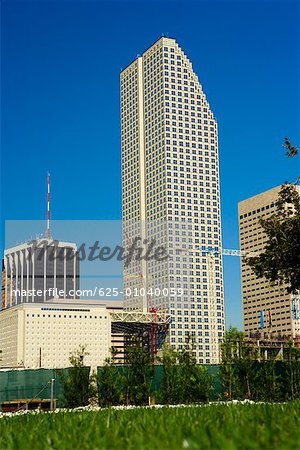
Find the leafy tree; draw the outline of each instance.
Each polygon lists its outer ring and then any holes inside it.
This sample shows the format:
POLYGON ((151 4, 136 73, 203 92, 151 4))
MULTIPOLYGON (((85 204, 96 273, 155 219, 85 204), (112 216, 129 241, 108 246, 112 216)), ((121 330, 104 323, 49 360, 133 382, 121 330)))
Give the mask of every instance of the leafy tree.
POLYGON ((98 389, 98 400, 99 406, 103 407, 117 405, 124 403, 124 378, 121 372, 120 373, 120 368, 116 365, 115 358, 117 352, 113 347, 111 350, 111 356, 105 360, 105 365, 101 368, 96 380, 98 389))
POLYGON ((256 383, 256 379, 258 375, 257 368, 255 362, 258 356, 257 348, 251 346, 243 342, 240 348, 240 351, 237 359, 235 363, 236 370, 239 381, 238 390, 238 396, 241 398, 245 398, 249 399, 253 398, 254 394, 254 387, 256 383))
POLYGON ((283 147, 287 150, 286 155, 286 156, 291 157, 293 157, 297 155, 298 153, 298 148, 294 147, 291 143, 289 139, 290 138, 285 137, 285 141, 283 145, 283 147))
POLYGON ((164 373, 159 392, 159 396, 162 403, 171 404, 205 402, 209 400, 209 396, 212 389, 213 378, 204 367, 196 364, 196 359, 193 353, 194 347, 193 339, 188 335, 183 350, 176 351, 170 347, 164 346, 162 355, 159 360, 163 365, 164 373))
MULTIPOLYGON (((285 183, 280 190, 276 212, 269 218, 260 220, 260 224, 267 236, 267 242, 263 253, 258 256, 247 258, 247 262, 258 278, 264 277, 272 283, 287 284, 287 291, 294 293, 300 289, 300 197, 294 185, 300 180, 299 177, 296 183, 285 183)), ((291 144, 287 137, 284 146, 287 150, 287 157, 295 157, 298 153, 298 149, 291 144)))
POLYGON ((257 348, 249 345, 245 340, 244 333, 239 331, 235 328, 231 327, 227 332, 226 330, 221 347, 221 351, 222 363, 219 372, 220 379, 224 390, 224 394, 227 400, 242 398, 252 398, 254 394, 254 388, 256 381, 257 373, 257 369, 255 366, 255 362, 258 358, 258 353, 257 348))
POLYGON ((285 360, 285 388, 286 394, 288 399, 295 399, 300 397, 300 349, 293 346, 293 342, 290 340, 287 350, 285 360))
POLYGON ((78 350, 77 350, 71 355, 69 359, 72 366, 66 371, 58 373, 62 387, 63 393, 63 404, 67 407, 72 408, 80 406, 85 406, 88 404, 91 392, 89 374, 91 368, 84 366, 84 358, 89 355, 84 345, 80 345, 78 350))
POLYGON ((224 390, 225 398, 229 400, 246 398, 263 401, 282 401, 299 398, 300 396, 300 349, 294 347, 292 340, 288 347, 284 349, 283 354, 279 361, 274 353, 268 356, 268 359, 261 359, 258 347, 249 345, 244 338, 244 335, 235 328, 230 328, 225 334, 222 345, 222 363, 219 370, 219 377, 224 390))
POLYGON ((205 402, 209 400, 210 391, 212 390, 212 383, 213 377, 209 375, 207 369, 200 365, 196 365, 196 358, 193 352, 195 348, 194 338, 188 333, 186 340, 186 342, 182 350, 178 351, 178 360, 180 368, 180 378, 181 394, 179 398, 180 402, 185 403, 190 403, 205 402))
POLYGON ((244 333, 237 330, 237 328, 231 327, 225 332, 221 347, 221 356, 222 364, 219 370, 219 374, 224 391, 225 399, 231 400, 236 397, 239 389, 239 380, 238 375, 235 364, 236 361, 239 357, 239 353, 240 349, 244 342, 244 333))
POLYGON ((136 338, 126 349, 126 361, 127 367, 125 373, 125 393, 126 403, 138 405, 148 404, 149 396, 154 373, 154 367, 152 363, 150 353, 142 345, 139 339, 136 338))
POLYGON ((281 367, 283 366, 282 361, 277 361, 275 357, 271 355, 268 359, 256 363, 255 366, 257 377, 256 377, 253 389, 253 398, 256 400, 272 402, 275 401, 282 401, 286 398, 284 394, 285 387, 280 371, 281 367))
POLYGON ((163 345, 162 354, 157 360, 163 365, 163 377, 161 381, 159 392, 159 398, 162 403, 167 404, 174 404, 179 403, 180 392, 182 388, 180 369, 177 359, 178 359, 178 353, 171 347, 167 345, 163 345))

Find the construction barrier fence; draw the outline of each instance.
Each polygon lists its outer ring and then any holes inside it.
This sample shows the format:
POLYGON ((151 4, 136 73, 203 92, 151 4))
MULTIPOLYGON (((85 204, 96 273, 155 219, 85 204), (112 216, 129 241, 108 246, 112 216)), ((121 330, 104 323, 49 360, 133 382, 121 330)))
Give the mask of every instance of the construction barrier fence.
MULTIPOLYGON (((51 379, 55 379, 54 386, 54 396, 57 401, 57 406, 63 406, 62 397, 62 387, 60 381, 59 373, 63 371, 67 372, 69 369, 37 369, 35 370, 10 370, 0 371, 0 404, 4 402, 11 402, 19 400, 46 399, 50 399, 51 379)), ((210 374, 213 375, 214 383, 214 388, 211 395, 212 399, 218 399, 222 397, 222 389, 218 375, 219 365, 209 365, 205 366, 210 374)), ((154 371, 154 377, 151 389, 153 394, 158 390, 163 377, 163 366, 157 365, 154 371)), ((126 370, 126 366, 119 366, 120 371, 126 370)), ((101 371, 101 367, 98 367, 98 372, 101 371)))
POLYGON ((38 369, 34 370, 10 370, 0 371, 0 404, 4 402, 10 402, 20 400, 33 400, 37 398, 40 399, 50 399, 51 379, 55 379, 54 386, 54 398, 59 399, 62 395, 62 390, 59 378, 59 372, 67 370, 68 369, 53 370, 55 369, 38 369))

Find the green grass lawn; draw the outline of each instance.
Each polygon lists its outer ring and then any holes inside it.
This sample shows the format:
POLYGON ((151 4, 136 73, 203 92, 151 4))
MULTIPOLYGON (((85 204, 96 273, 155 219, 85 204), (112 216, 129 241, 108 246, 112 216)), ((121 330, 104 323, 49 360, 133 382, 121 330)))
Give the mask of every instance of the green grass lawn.
POLYGON ((115 410, 109 409, 96 412, 61 412, 54 414, 42 413, 0 418, 0 449, 110 449, 248 449, 300 449, 300 402, 291 402, 287 404, 268 404, 206 405, 202 407, 175 408, 115 410))

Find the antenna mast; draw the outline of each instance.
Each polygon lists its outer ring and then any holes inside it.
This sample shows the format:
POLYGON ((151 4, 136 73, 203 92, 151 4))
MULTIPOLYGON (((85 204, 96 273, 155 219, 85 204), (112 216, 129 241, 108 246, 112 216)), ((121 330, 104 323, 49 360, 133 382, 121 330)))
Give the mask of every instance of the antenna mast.
POLYGON ((47 216, 46 233, 46 238, 49 239, 50 239, 50 174, 48 171, 47 178, 47 216))

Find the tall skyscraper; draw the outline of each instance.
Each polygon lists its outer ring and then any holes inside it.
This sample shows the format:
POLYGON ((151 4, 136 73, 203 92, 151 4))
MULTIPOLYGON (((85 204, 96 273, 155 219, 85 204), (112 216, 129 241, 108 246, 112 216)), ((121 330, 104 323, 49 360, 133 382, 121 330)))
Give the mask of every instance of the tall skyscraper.
MULTIPOLYGON (((294 295, 287 293, 286 285, 276 285, 272 286, 265 278, 257 278, 251 268, 247 265, 245 261, 241 260, 242 299, 243 303, 244 330, 248 337, 254 337, 260 334, 267 337, 281 337, 294 338, 300 335, 300 328, 299 299, 294 295)), ((263 251, 267 240, 267 237, 259 223, 260 218, 269 218, 275 211, 280 187, 276 187, 258 195, 254 196, 239 203, 238 207, 239 219, 239 230, 240 248, 242 252, 255 252, 259 253, 263 251)), ((300 188, 298 185, 298 191, 300 194, 300 188)))
POLYGON ((197 76, 193 70, 192 64, 174 38, 162 37, 121 72, 121 111, 123 236, 125 249, 131 246, 136 239, 154 241, 156 246, 163 246, 168 257, 136 260, 124 268, 124 307, 128 309, 147 308, 163 309, 173 316, 169 338, 170 344, 175 348, 182 348, 188 337, 193 339, 195 346, 194 353, 199 363, 217 363, 219 359, 219 343, 224 333, 224 305, 222 259, 218 250, 222 247, 221 234, 219 168, 217 124, 197 76), (208 256, 207 247, 211 247, 215 252, 208 256))
POLYGON ((56 296, 68 299, 74 299, 78 298, 75 291, 79 289, 79 259, 76 244, 56 241, 49 239, 41 239, 16 246, 5 250, 4 255, 2 275, 2 308, 4 309, 20 303, 37 302, 44 302, 56 296))

